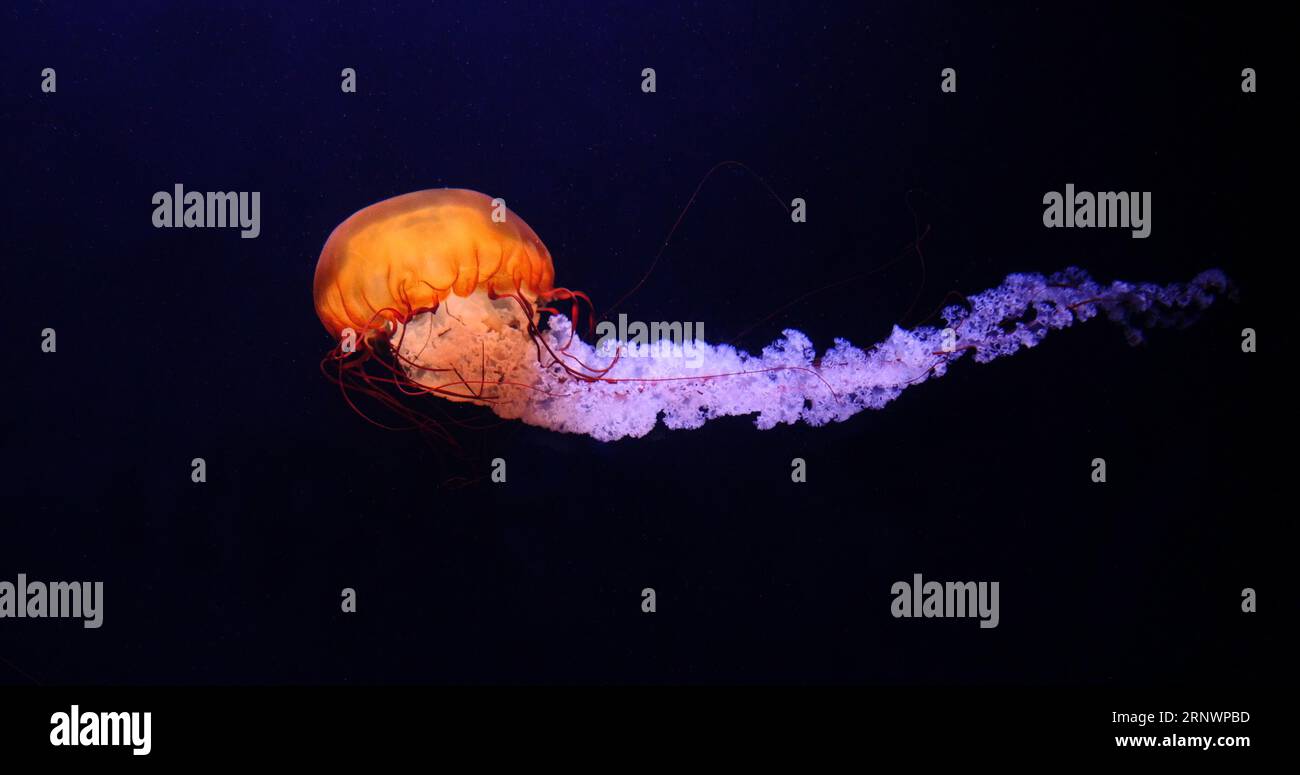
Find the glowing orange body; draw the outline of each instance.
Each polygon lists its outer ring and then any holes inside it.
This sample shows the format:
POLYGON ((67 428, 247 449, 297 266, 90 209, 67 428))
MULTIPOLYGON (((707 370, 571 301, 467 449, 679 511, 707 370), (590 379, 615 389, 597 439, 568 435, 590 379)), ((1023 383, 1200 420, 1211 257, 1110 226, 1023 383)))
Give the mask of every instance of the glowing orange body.
POLYGON ((500 295, 521 294, 533 302, 553 292, 554 269, 550 253, 533 230, 520 218, 503 207, 494 209, 491 197, 466 189, 431 189, 389 198, 358 211, 333 230, 319 257, 314 280, 314 298, 317 314, 328 331, 338 339, 349 326, 362 337, 367 331, 380 329, 389 321, 405 322, 415 313, 434 309, 452 294, 466 298, 481 288, 500 295))

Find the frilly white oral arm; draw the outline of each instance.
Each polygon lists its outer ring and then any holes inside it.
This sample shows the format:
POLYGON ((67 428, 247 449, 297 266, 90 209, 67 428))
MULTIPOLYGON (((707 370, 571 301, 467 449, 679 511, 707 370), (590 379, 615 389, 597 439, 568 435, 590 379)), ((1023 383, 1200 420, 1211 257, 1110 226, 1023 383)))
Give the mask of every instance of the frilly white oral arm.
MULTIPOLYGON (((592 380, 575 377, 569 369, 595 376, 612 362, 611 354, 580 340, 564 315, 552 315, 541 338, 570 369, 555 363, 544 347, 540 363, 534 343, 515 326, 492 324, 460 332, 450 323, 436 341, 449 343, 434 356, 412 344, 403 346, 406 359, 438 366, 436 373, 407 369, 421 384, 446 386, 467 375, 491 375, 496 388, 487 404, 499 415, 556 431, 585 434, 602 441, 647 435, 660 419, 670 429, 698 428, 714 417, 752 414, 759 429, 800 421, 816 426, 845 420, 865 409, 879 409, 911 386, 945 374, 949 365, 968 354, 981 364, 1037 345, 1051 332, 1101 315, 1124 326, 1131 342, 1141 341, 1145 327, 1186 324, 1230 287, 1219 270, 1204 271, 1189 282, 1165 285, 1118 282, 1100 285, 1081 270, 1072 268, 1052 275, 1012 274, 1000 285, 943 310, 944 327, 894 328, 887 339, 864 351, 839 338, 820 358, 806 335, 791 328, 756 356, 727 345, 687 342, 648 353, 626 347, 610 369, 592 380), (463 345, 454 344, 457 336, 467 337, 463 345)), ((431 333, 412 320, 410 341, 432 340, 431 333)), ((458 389, 483 388, 486 379, 467 379, 458 389)))

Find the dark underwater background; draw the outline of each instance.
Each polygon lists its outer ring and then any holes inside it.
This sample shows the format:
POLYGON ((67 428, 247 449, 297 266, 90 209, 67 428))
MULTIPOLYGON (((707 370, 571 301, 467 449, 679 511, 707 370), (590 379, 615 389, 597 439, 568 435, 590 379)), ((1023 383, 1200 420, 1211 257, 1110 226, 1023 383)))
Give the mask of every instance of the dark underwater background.
POLYGON ((1287 216, 1271 193, 1283 126, 1264 113, 1282 89, 1281 50, 1259 42, 1271 21, 1245 6, 1210 14, 1176 6, 799 3, 15 4, 3 10, 5 387, 0 579, 104 581, 104 627, 86 631, 76 620, 0 620, 0 683, 761 683, 1268 684, 1279 677, 1286 522, 1285 403, 1273 399, 1288 334, 1272 295, 1285 295, 1287 216), (355 415, 317 367, 333 343, 313 313, 311 279, 323 240, 350 213, 387 196, 448 185, 501 196, 549 245, 559 283, 588 292, 601 310, 640 280, 698 185, 697 195, 648 280, 619 310, 644 320, 703 321, 708 339, 758 350, 792 326, 826 349, 837 336, 863 347, 928 318, 952 292, 977 293, 1013 272, 1082 267, 1098 278, 1175 282, 1219 266, 1239 291, 1184 331, 1156 331, 1138 348, 1102 321, 1054 334, 1039 348, 983 367, 967 360, 886 407, 831 427, 756 430, 746 417, 609 444, 510 423, 459 434, 460 456, 416 434, 378 430, 355 415), (974 620, 892 619, 890 585, 913 577, 1000 582, 1000 626, 982 631, 974 620), (1083 190, 1152 191, 1152 234, 1042 227, 1042 196, 1069 183, 1083 190), (193 191, 261 191, 261 236, 245 240, 232 229, 154 229, 151 196, 178 183, 193 191), (792 224, 768 192, 808 200, 808 223, 792 224), (493 457, 507 460, 508 482, 483 481, 493 457), (1260 71, 1260 93, 1240 92, 1242 67, 1260 71), (1244 327, 1259 330, 1260 353, 1240 352, 1244 327), (958 93, 939 92, 942 68, 958 70, 958 93), (358 93, 340 92, 342 68, 356 68, 358 93), (57 93, 39 91, 42 68, 57 69, 57 93), (1090 482, 1092 458, 1107 459, 1108 482, 1090 482), (1241 612, 1244 587, 1257 589, 1260 612, 1241 612), (207 460, 207 483, 190 482, 192 458, 207 460), (340 590, 356 589, 358 612, 340 611, 340 590), (57 353, 40 352, 43 328, 57 329, 57 353), (808 483, 790 481, 794 457, 807 461, 808 483), (642 588, 657 590, 657 612, 641 612, 642 588), (644 67, 656 68, 657 92, 640 91, 644 67))

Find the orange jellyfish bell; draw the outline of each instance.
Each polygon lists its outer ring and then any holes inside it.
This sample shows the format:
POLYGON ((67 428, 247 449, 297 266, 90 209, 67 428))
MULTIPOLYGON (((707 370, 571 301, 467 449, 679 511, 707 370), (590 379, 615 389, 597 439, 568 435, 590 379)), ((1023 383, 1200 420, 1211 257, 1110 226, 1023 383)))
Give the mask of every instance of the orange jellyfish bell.
POLYGON ((430 394, 453 400, 484 404, 519 403, 537 380, 535 363, 549 347, 540 339, 539 312, 555 310, 537 304, 557 299, 573 301, 575 319, 578 299, 589 302, 583 294, 553 286, 554 270, 551 255, 536 233, 500 200, 465 189, 432 189, 402 195, 365 207, 340 224, 328 238, 317 263, 313 294, 318 317, 339 344, 322 363, 322 370, 342 387, 345 398, 362 416, 348 391, 360 391, 422 428, 434 424, 419 413, 406 409, 392 389, 403 395, 430 394), (378 376, 365 368, 375 361, 385 369, 378 376))
POLYGON ((532 301, 549 296, 553 289, 554 270, 550 253, 528 223, 485 194, 465 189, 431 189, 397 196, 366 207, 345 220, 330 235, 319 258, 314 278, 314 297, 317 313, 327 330, 338 340, 349 327, 360 337, 379 330, 387 332, 422 311, 435 310, 452 295, 468 298, 483 290, 490 296, 520 295, 532 301))

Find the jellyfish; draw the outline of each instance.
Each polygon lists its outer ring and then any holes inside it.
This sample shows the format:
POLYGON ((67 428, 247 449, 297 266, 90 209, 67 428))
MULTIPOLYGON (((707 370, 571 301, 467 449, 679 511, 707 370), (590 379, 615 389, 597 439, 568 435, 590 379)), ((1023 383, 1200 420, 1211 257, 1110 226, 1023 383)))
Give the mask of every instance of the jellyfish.
POLYGON ((866 409, 881 409, 907 388, 944 375, 953 363, 966 357, 983 364, 1038 345, 1050 332, 1101 317, 1123 326, 1131 343, 1141 342, 1146 327, 1186 324, 1230 288, 1226 275, 1214 268, 1202 272, 1186 282, 1163 285, 1115 281, 1104 285, 1074 266, 1052 274, 1012 273, 1001 284, 942 309, 943 326, 894 327, 887 339, 863 350, 840 338, 819 354, 806 335, 793 328, 757 353, 694 338, 677 342, 585 341, 579 331, 584 308, 591 338, 593 309, 586 294, 555 285, 553 259, 537 234, 501 200, 465 189, 432 189, 386 199, 349 216, 328 238, 317 264, 313 293, 319 319, 338 343, 322 362, 322 372, 338 383, 350 405, 373 422, 391 428, 361 412, 351 394, 361 391, 410 421, 410 425, 449 436, 445 428, 401 399, 424 395, 485 406, 501 418, 607 442, 646 435, 661 422, 669 429, 690 429, 723 416, 752 415, 759 430, 801 422, 814 426, 844 421, 866 409), (554 305, 569 302, 568 314, 554 305))

